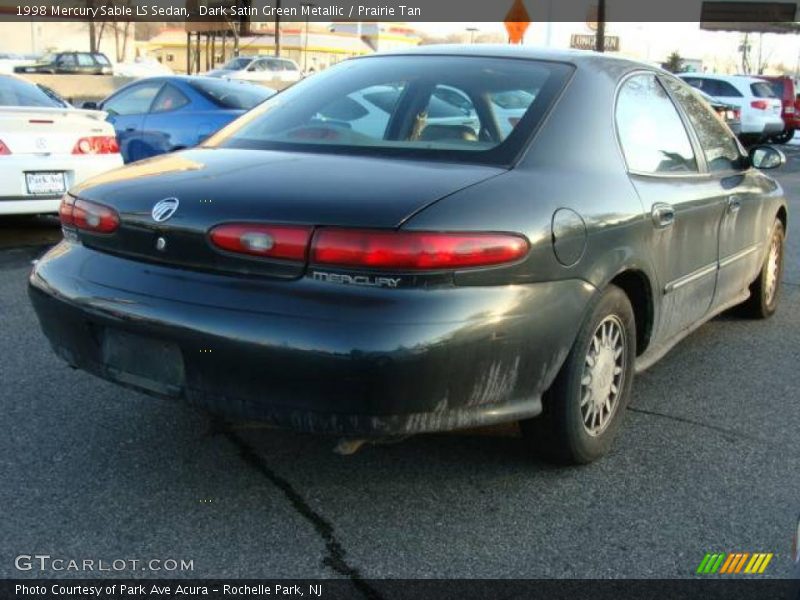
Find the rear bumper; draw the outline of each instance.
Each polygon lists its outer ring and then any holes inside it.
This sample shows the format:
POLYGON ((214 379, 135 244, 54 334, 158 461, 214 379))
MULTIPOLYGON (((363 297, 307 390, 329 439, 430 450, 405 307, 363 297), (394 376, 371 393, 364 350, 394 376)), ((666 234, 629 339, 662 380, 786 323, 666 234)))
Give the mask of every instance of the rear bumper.
POLYGON ((25 172, 64 172, 66 190, 90 178, 116 168, 123 166, 122 158, 120 154, 78 156, 53 154, 49 155, 21 155, 5 157, 0 165, 0 214, 32 214, 57 212, 61 195, 32 195, 28 193, 25 178, 25 172))
POLYGON ((181 398, 222 415, 255 419, 298 430, 354 436, 395 435, 469 427, 535 416, 541 411, 540 394, 550 385, 569 350, 594 289, 581 280, 494 287, 451 287, 439 289, 371 289, 303 279, 289 282, 257 281, 171 269, 108 256, 65 241, 38 262, 30 277, 30 296, 43 329, 55 351, 72 365, 121 384, 155 395, 181 398), (169 346, 174 366, 126 373, 109 351, 108 339, 121 335, 126 339, 153 341, 169 346))

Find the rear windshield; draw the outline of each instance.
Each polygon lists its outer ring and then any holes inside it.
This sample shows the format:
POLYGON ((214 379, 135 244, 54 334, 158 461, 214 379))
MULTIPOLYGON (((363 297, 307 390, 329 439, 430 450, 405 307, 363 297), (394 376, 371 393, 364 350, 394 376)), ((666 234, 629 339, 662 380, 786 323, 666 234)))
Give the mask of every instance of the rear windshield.
POLYGON ((302 81, 268 101, 248 116, 235 122, 210 139, 206 145, 242 148, 365 153, 381 155, 400 155, 499 163, 510 162, 538 125, 571 71, 571 67, 565 64, 529 60, 428 55, 424 56, 389 56, 350 60, 302 81))
POLYGON ((57 102, 43 91, 34 85, 17 79, 13 77, 0 77, 0 106, 46 107, 63 107, 63 105, 57 102))
POLYGON ((189 84, 196 90, 221 107, 230 109, 249 110, 276 93, 271 89, 261 86, 244 82, 231 82, 207 78, 190 80, 189 84))
POLYGON ((753 96, 761 98, 772 98, 777 97, 773 89, 774 84, 770 84, 766 82, 757 82, 750 85, 753 96))

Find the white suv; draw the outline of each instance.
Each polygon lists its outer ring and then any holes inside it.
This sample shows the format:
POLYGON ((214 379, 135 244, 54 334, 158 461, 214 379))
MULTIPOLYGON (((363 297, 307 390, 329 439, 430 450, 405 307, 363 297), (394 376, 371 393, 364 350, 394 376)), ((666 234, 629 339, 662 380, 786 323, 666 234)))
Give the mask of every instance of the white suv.
POLYGON ((678 75, 690 85, 725 103, 739 107, 741 112, 741 131, 740 138, 747 143, 756 143, 784 131, 784 123, 781 115, 782 107, 781 99, 776 97, 769 83, 761 79, 747 76, 735 76, 715 74, 685 73, 678 75))
POLYGON ((261 82, 268 82, 277 81, 293 83, 301 79, 303 75, 301 70, 297 63, 289 59, 264 56, 239 56, 228 61, 223 67, 207 72, 207 76, 231 79, 261 82))

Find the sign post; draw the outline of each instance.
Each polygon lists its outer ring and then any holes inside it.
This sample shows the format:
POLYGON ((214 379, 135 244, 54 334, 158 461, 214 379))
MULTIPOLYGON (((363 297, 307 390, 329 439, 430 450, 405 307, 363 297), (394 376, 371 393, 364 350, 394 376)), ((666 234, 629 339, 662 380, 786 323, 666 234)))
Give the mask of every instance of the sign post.
POLYGON ((521 44, 523 40, 524 35, 530 24, 530 16, 522 0, 516 0, 507 14, 504 22, 508 35, 509 44, 521 44))

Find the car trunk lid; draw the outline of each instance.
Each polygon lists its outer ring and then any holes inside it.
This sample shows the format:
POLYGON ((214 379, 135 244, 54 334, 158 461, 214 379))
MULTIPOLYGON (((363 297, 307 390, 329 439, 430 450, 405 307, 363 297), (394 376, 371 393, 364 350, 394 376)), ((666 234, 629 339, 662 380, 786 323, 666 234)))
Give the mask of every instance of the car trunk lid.
POLYGON ((109 129, 104 124, 105 113, 98 111, 87 111, 75 109, 24 107, 1 107, 0 112, 0 138, 12 155, 27 154, 70 154, 79 138, 109 134, 109 129))
POLYGON ((215 249, 209 242, 208 231, 220 223, 249 222, 317 227, 338 226, 357 228, 397 228, 412 215, 447 195, 503 172, 502 168, 467 164, 440 163, 337 154, 221 149, 195 149, 144 161, 94 179, 73 191, 80 198, 110 206, 120 214, 120 228, 112 235, 80 234, 85 244, 100 250, 141 259, 174 264, 183 267, 292 278, 302 274, 306 264, 236 255, 215 249), (158 223, 152 214, 155 204, 166 198, 176 198, 179 206, 167 220, 158 223))

